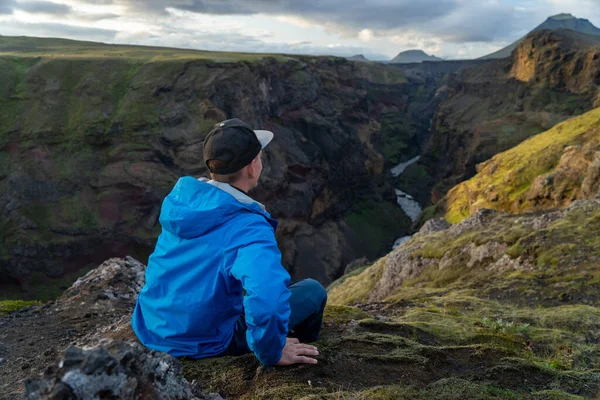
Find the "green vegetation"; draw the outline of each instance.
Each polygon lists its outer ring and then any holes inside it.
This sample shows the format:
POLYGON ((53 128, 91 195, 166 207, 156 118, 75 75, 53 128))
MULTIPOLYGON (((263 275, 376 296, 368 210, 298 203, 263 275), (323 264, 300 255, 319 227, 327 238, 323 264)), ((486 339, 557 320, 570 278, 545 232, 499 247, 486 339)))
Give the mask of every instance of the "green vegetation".
MULTIPOLYGON (((361 367, 361 382, 353 386, 329 389, 324 398, 335 398, 334 393, 345 398, 403 398, 398 393, 405 393, 408 398, 481 398, 584 399, 600 395, 600 346, 596 338, 600 325, 600 251, 600 212, 597 206, 591 204, 577 206, 550 220, 539 214, 511 215, 503 214, 487 215, 485 223, 459 226, 424 237, 416 237, 404 248, 412 259, 429 266, 403 282, 381 303, 369 304, 368 299, 382 282, 384 270, 394 263, 403 263, 392 254, 365 269, 356 271, 328 287, 329 303, 337 306, 328 312, 335 316, 343 305, 353 305, 371 313, 371 319, 358 314, 355 318, 330 318, 326 325, 330 329, 346 322, 345 340, 352 342, 346 345, 336 343, 334 354, 351 347, 361 354, 363 364, 380 360, 375 370, 383 365, 397 365, 402 376, 411 376, 406 382, 399 378, 376 382, 380 387, 368 387, 364 374, 370 367, 361 367), (418 365, 429 365, 432 359, 437 360, 433 375, 425 382, 416 370, 418 365), (493 251, 510 256, 507 265, 495 264, 493 251), (472 262, 470 254, 483 254, 479 262, 472 262), (542 227, 532 223, 533 217, 546 222, 542 227), (426 259, 439 261, 427 265, 426 259)), ((324 341, 326 347, 335 342, 324 341)))
POLYGON ((600 377, 597 372, 600 345, 588 343, 585 328, 572 329, 580 320, 580 313, 593 311, 595 316, 600 309, 552 307, 539 310, 544 316, 561 315, 567 319, 553 320, 539 319, 536 310, 506 306, 496 301, 481 299, 457 292, 442 296, 432 292, 430 296, 421 294, 418 299, 400 299, 380 305, 370 305, 367 312, 355 307, 327 307, 322 338, 316 343, 320 353, 316 367, 295 366, 284 368, 260 367, 253 355, 200 360, 184 360, 184 377, 203 383, 203 390, 217 392, 226 397, 246 399, 262 398, 285 399, 484 399, 577 399, 590 398, 600 390, 600 377))
POLYGON ((344 220, 361 240, 355 245, 361 249, 367 251, 367 257, 374 258, 382 255, 388 252, 397 238, 405 234, 409 231, 412 222, 401 210, 397 205, 390 202, 377 202, 369 200, 356 204, 344 220))
MULTIPOLYGON (((65 273, 59 277, 54 278, 50 278, 40 273, 33 273, 29 278, 26 287, 10 286, 3 286, 0 291, 0 302, 4 299, 12 299, 16 298, 27 299, 34 303, 41 301, 42 302, 51 301, 56 299, 60 296, 79 278, 98 266, 97 264, 91 263, 76 271, 65 273)), ((6 300, 10 302, 14 300, 6 300)), ((137 258, 142 259, 142 257, 137 258)))
POLYGON ((109 45, 101 43, 77 41, 65 39, 52 39, 28 37, 19 37, 1 36, 0 41, 0 56, 31 57, 51 57, 55 59, 91 59, 95 58, 108 59, 113 58, 122 59, 152 61, 165 61, 176 60, 180 61, 191 60, 209 60, 218 62, 257 61, 266 57, 273 57, 282 61, 287 61, 288 56, 276 54, 236 53, 207 51, 128 45, 109 45))
POLYGON ((334 281, 328 288, 328 304, 333 305, 342 305, 362 302, 366 301, 367 296, 373 288, 376 282, 378 282, 381 278, 387 257, 380 259, 371 266, 359 269, 334 281))
POLYGON ((395 164, 399 163, 415 156, 418 149, 418 142, 416 136, 418 131, 418 127, 414 126, 414 122, 412 123, 401 113, 395 111, 384 113, 381 118, 381 125, 380 132, 381 138, 380 151, 386 159, 395 164))
POLYGON ((458 185, 448 193, 443 202, 446 209, 445 219, 453 223, 459 222, 480 208, 490 208, 503 211, 522 212, 536 209, 551 208, 569 204, 581 190, 582 177, 572 176, 565 172, 564 179, 553 184, 558 193, 564 193, 560 198, 553 200, 550 195, 545 203, 543 199, 535 202, 528 201, 534 181, 537 177, 554 172, 566 147, 587 145, 586 154, 593 154, 594 149, 600 148, 600 108, 560 124, 548 131, 535 136, 513 148, 497 155, 485 163, 476 176, 469 180, 458 185))
POLYGON ((0 300, 0 316, 2 316, 21 309, 32 306, 42 304, 38 301, 34 301, 14 300, 0 300))
POLYGON ((362 77, 371 83, 385 85, 393 85, 406 83, 407 79, 404 73, 401 69, 389 66, 376 62, 361 62, 353 64, 362 77))

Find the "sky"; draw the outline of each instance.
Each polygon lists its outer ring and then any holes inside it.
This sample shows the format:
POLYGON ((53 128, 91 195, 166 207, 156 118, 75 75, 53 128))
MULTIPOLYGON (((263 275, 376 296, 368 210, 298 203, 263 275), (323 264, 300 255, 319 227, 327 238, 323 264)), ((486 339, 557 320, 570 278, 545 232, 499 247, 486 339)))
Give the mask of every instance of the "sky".
POLYGON ((419 49, 446 59, 476 58, 493 52, 513 42, 540 24, 549 16, 561 13, 570 13, 579 18, 586 18, 600 28, 600 0, 299 0, 74 0, 0 0, 0 35, 19 36, 57 37, 110 43, 160 46, 209 50, 350 56, 360 53, 373 60, 388 60, 404 50, 419 49))

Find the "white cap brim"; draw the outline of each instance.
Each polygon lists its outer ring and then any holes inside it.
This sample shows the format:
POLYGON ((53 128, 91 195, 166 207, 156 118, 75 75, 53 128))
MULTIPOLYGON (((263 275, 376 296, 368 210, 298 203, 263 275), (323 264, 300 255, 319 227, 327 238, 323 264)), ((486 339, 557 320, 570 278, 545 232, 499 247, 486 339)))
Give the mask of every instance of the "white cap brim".
POLYGON ((271 142, 274 136, 272 132, 264 130, 256 130, 254 131, 263 149, 271 142))

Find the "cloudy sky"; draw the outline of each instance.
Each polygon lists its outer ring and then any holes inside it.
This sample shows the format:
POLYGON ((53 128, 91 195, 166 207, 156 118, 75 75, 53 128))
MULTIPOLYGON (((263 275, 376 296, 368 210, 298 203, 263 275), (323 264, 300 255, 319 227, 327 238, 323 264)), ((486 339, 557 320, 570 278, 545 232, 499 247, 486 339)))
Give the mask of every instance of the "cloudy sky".
POLYGON ((212 50, 349 55, 361 53, 371 59, 389 59, 404 50, 417 48, 448 59, 479 57, 501 48, 522 36, 545 20, 548 16, 560 13, 570 13, 600 26, 600 0, 298 0, 52 0, 0 0, 0 35, 17 35, 72 38, 114 43, 151 45, 212 50))

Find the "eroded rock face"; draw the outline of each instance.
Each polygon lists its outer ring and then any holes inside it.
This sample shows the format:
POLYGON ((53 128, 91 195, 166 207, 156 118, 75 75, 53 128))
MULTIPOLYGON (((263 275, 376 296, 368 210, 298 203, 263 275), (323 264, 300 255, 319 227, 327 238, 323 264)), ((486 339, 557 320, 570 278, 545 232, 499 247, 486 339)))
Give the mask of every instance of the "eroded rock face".
MULTIPOLYGON (((283 61, 268 57, 256 62, 223 63, 204 60, 160 63, 131 64, 126 60, 35 60, 16 71, 13 63, 0 59, 0 67, 7 70, 8 78, 0 83, 0 95, 8 96, 15 111, 9 120, 0 113, 0 129, 12 133, 0 142, 0 213, 2 221, 0 277, 25 285, 33 274, 55 278, 90 264, 97 265, 108 258, 132 255, 143 260, 152 250, 160 229, 158 221, 161 203, 179 176, 189 175, 197 177, 208 175, 202 157, 202 140, 215 122, 236 116, 256 127, 273 130, 276 135, 265 154, 265 166, 259 188, 251 194, 282 222, 299 226, 279 234, 285 265, 296 278, 317 272, 323 284, 342 273, 347 262, 366 253, 366 249, 348 245, 351 234, 341 227, 341 221, 353 205, 365 200, 395 204, 393 186, 387 182, 385 160, 377 146, 382 136, 392 140, 395 134, 407 134, 407 144, 418 153, 421 130, 411 128, 428 124, 425 99, 418 110, 413 109, 407 96, 420 86, 407 81, 402 71, 391 66, 362 64, 334 58, 296 57, 283 61), (325 248, 344 256, 303 258, 303 251, 307 232, 325 248), (12 96, 16 90, 24 90, 23 96, 12 96), (18 138, 26 134, 32 139, 26 142, 18 138), (380 123, 392 115, 393 123, 380 123), (19 78, 24 87, 16 87, 19 78)), ((408 223, 389 236, 389 242, 411 230, 408 223)))
MULTIPOLYGON (((42 377, 31 379, 26 382, 25 398, 29 400, 88 399, 112 398, 127 399, 197 399, 192 393, 189 383, 181 376, 182 368, 177 360, 163 353, 149 351, 139 344, 120 342, 108 342, 99 347, 84 349, 69 346, 57 366, 52 366, 47 369, 42 377)), ((219 395, 212 399, 222 399, 219 395)))

